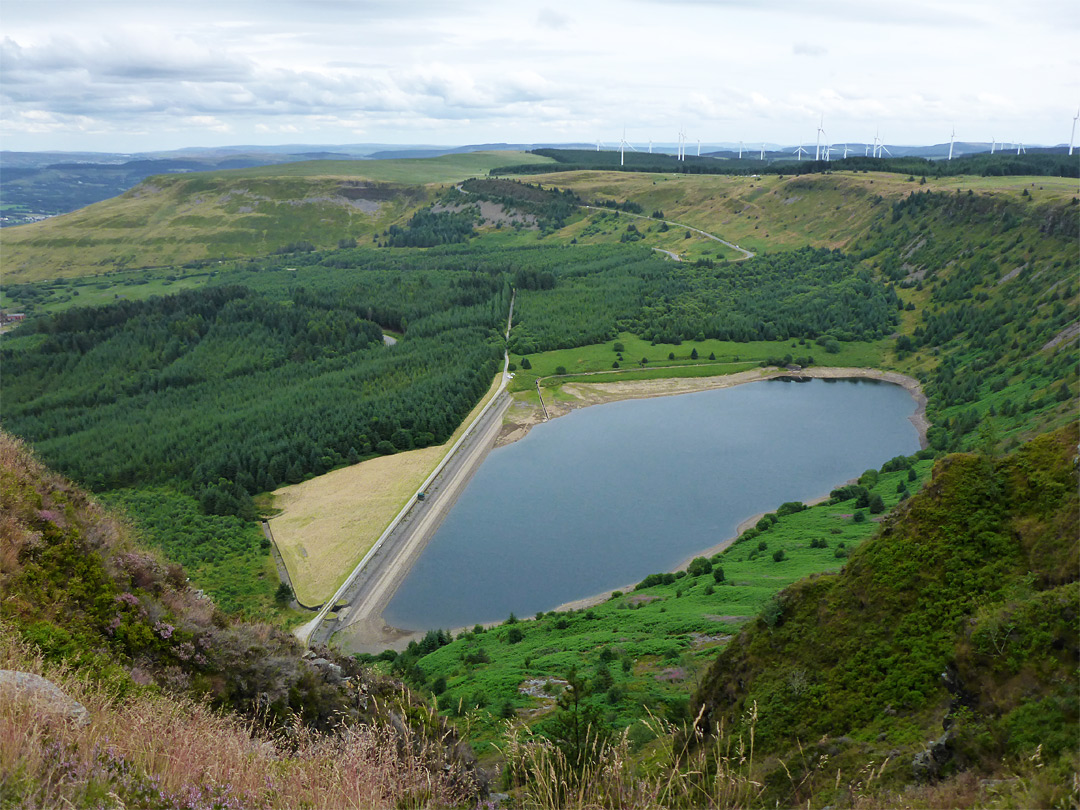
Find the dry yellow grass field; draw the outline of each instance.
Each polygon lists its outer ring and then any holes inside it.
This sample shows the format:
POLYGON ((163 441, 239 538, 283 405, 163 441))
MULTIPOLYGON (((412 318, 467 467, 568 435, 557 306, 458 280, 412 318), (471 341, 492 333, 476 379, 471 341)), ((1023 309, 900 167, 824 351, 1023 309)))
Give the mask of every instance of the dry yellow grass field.
POLYGON ((271 529, 290 576, 298 599, 305 605, 320 604, 331 596, 441 460, 498 389, 499 374, 485 396, 445 444, 377 458, 339 469, 299 484, 282 487, 273 493, 274 507, 283 511, 271 521, 271 529))

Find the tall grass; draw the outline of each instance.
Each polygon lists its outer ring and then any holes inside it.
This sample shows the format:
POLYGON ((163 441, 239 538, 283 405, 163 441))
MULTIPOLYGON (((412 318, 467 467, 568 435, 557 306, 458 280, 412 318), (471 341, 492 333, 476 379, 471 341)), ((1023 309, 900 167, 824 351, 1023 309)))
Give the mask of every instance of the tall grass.
POLYGON ((235 717, 222 715, 195 701, 148 690, 118 698, 109 688, 90 682, 70 669, 47 664, 36 649, 20 639, 9 625, 0 624, 0 668, 36 673, 48 678, 90 711, 90 723, 79 726, 20 692, 0 687, 0 807, 95 807, 99 806, 212 808, 311 807, 345 808, 455 806, 468 802, 476 792, 472 777, 447 756, 444 741, 420 738, 404 724, 344 727, 328 736, 296 724, 277 735, 268 735, 235 717))
POLYGON ((658 742, 642 757, 631 756, 628 728, 612 739, 590 731, 584 754, 578 759, 571 758, 556 744, 520 725, 509 726, 502 751, 506 761, 505 772, 509 787, 516 792, 523 807, 533 810, 592 810, 601 808, 656 807, 687 808, 724 808, 734 810, 757 805, 765 786, 752 778, 754 734, 757 718, 756 703, 737 732, 718 724, 707 738, 700 727, 701 713, 689 727, 691 731, 654 717, 644 722, 658 742))

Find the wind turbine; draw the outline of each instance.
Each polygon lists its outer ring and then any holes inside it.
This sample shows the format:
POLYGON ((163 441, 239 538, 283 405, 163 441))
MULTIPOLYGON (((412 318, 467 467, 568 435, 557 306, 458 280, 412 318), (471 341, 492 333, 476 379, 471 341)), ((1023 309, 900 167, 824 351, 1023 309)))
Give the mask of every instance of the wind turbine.
POLYGON ((948 160, 951 161, 953 157, 954 144, 955 140, 955 126, 953 126, 950 138, 950 144, 949 149, 948 160))
POLYGON ((1080 106, 1078 109, 1076 116, 1074 116, 1070 139, 1069 150, 1068 154, 1071 156, 1073 154, 1075 137, 1078 119, 1080 119, 1080 106))
POLYGON ((741 161, 744 147, 743 143, 740 139, 739 146, 739 158, 741 161))
POLYGON ((823 129, 823 113, 819 121, 819 126, 817 130, 817 137, 815 155, 815 159, 816 161, 821 159, 821 152, 822 142, 821 144, 822 137, 825 133, 823 129))
POLYGON ((622 137, 620 141, 620 166, 624 166, 624 157, 625 149, 628 145, 632 151, 637 151, 635 147, 634 147, 625 140, 625 128, 624 128, 622 137))
POLYGON ((801 144, 792 152, 797 155, 797 160, 801 161, 801 155, 804 153, 808 154, 808 151, 803 148, 801 144))
POLYGON ((764 144, 762 141, 760 155, 760 160, 764 161, 765 159, 765 155, 764 144))
POLYGON ((995 152, 996 142, 996 137, 994 137, 995 138, 992 138, 991 150, 991 154, 992 156, 995 152))
POLYGON ((701 138, 697 139, 697 156, 700 157, 701 153, 701 141, 700 139, 701 138))
POLYGON ((1022 152, 1026 154, 1026 150, 1023 145, 1022 142, 1018 142, 1017 145, 1017 155, 1020 155, 1022 152))
POLYGON ((879 131, 876 131, 874 141, 873 157, 881 158, 883 152, 889 154, 891 157, 891 152, 886 148, 882 139, 880 138, 879 131))
POLYGON ((596 143, 596 150, 597 152, 601 151, 601 146, 602 144, 600 140, 598 139, 596 143))
POLYGON ((649 144, 649 154, 652 154, 653 148, 653 143, 651 138, 650 137, 649 144))
POLYGON ((843 156, 845 160, 848 157, 849 147, 846 143, 844 146, 844 152, 843 156))
POLYGON ((831 145, 825 144, 823 151, 823 160, 827 162, 831 161, 831 145))

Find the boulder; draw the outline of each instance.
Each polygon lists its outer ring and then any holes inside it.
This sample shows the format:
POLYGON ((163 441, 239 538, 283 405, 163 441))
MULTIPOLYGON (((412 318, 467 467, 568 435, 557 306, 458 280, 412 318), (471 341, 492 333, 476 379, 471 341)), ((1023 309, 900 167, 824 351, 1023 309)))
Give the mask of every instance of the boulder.
POLYGON ((14 670, 0 670, 0 691, 9 694, 13 692, 16 700, 23 700, 35 702, 47 712, 64 717, 79 725, 87 725, 90 721, 89 712, 81 703, 71 698, 52 682, 38 675, 14 670))

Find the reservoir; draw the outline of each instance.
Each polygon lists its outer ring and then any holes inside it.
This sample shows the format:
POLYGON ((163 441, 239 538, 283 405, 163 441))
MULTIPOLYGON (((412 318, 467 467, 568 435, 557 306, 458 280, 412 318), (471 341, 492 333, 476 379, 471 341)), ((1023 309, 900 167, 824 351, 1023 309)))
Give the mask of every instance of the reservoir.
POLYGON ((650 573, 669 571, 694 554, 735 535, 738 524, 756 513, 772 511, 783 502, 815 498, 898 455, 909 455, 920 449, 917 432, 909 419, 917 405, 903 387, 874 381, 813 379, 801 382, 774 380, 674 396, 622 401, 577 410, 532 429, 522 440, 491 452, 437 531, 385 611, 386 623, 404 629, 454 628, 550 610, 565 602, 640 581, 650 573))

